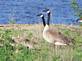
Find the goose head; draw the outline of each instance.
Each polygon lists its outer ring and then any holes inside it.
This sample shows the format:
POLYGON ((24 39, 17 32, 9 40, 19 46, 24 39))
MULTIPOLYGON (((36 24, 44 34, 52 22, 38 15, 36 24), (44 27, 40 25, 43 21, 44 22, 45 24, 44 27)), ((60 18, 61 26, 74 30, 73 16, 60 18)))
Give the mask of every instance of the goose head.
POLYGON ((51 13, 50 9, 44 9, 43 12, 47 13, 47 25, 51 24, 50 23, 50 15, 51 13))
POLYGON ((36 15, 42 18, 43 23, 44 27, 46 25, 45 21, 44 16, 41 12, 40 14, 36 15))

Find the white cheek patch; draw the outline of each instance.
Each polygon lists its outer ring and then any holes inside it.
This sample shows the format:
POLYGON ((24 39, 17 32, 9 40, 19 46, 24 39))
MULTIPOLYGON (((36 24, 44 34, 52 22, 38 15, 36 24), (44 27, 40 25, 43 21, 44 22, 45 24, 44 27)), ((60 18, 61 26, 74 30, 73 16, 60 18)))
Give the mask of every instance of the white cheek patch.
POLYGON ((50 13, 50 11, 47 11, 47 13, 50 13))
POLYGON ((43 15, 39 16, 42 17, 43 17, 43 15))

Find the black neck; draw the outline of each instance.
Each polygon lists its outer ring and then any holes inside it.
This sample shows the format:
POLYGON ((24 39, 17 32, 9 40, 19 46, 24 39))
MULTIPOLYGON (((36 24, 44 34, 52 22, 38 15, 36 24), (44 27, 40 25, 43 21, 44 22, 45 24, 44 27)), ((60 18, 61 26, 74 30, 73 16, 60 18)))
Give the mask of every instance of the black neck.
POLYGON ((48 13, 47 25, 51 24, 50 23, 50 13, 48 13))
POLYGON ((44 27, 46 25, 45 21, 44 16, 42 17, 43 23, 44 27))

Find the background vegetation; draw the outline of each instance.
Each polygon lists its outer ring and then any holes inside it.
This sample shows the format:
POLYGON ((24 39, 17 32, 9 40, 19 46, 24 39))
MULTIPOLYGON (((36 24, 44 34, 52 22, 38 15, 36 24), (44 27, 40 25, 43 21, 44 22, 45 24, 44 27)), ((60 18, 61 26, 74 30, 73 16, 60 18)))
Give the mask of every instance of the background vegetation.
MULTIPOLYGON (((82 31, 81 27, 73 27, 67 26, 57 25, 52 26, 57 29, 61 32, 68 37, 70 37, 74 39, 75 40, 75 44, 74 47, 70 46, 55 46, 51 44, 50 44, 43 39, 42 34, 43 27, 40 25, 29 25, 31 26, 26 26, 29 29, 23 29, 17 28, 13 29, 15 28, 8 29, 4 28, 0 29, 0 61, 82 61, 82 31), (22 43, 25 41, 20 38, 26 39, 24 38, 31 40, 29 41, 33 44, 30 44, 34 47, 32 48, 28 48, 24 45, 20 43, 22 42, 22 43), (20 42, 17 42, 19 43, 13 42, 12 36, 13 37, 16 39, 19 35, 19 39, 15 40, 20 42), (37 43, 34 43, 35 42, 37 43)), ((25 26, 22 27, 23 28, 25 26)))
POLYGON ((72 4, 71 5, 75 13, 75 16, 79 16, 77 17, 82 18, 82 8, 77 1, 78 0, 72 0, 72 4))

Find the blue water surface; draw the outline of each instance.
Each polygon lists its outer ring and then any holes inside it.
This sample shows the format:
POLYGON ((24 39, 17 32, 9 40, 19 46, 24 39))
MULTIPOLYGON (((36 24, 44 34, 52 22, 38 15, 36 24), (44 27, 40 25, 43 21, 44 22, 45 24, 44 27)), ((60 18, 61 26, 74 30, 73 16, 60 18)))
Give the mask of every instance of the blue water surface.
MULTIPOLYGON (((66 24, 71 24, 75 23, 75 21, 78 17, 75 16, 75 12, 74 11, 72 7, 71 9, 71 1, 73 0, 0 0, 0 24, 5 24, 9 23, 9 21, 13 19, 14 20, 15 20, 17 24, 31 24, 42 23, 42 22, 41 18, 37 17, 36 15, 41 12, 44 8, 49 8, 50 9, 52 13, 51 18, 51 23, 56 24, 63 24, 61 23, 66 24)), ((78 0, 79 5, 82 6, 82 0, 78 0)), ((46 19, 46 16, 45 17, 46 19)))

